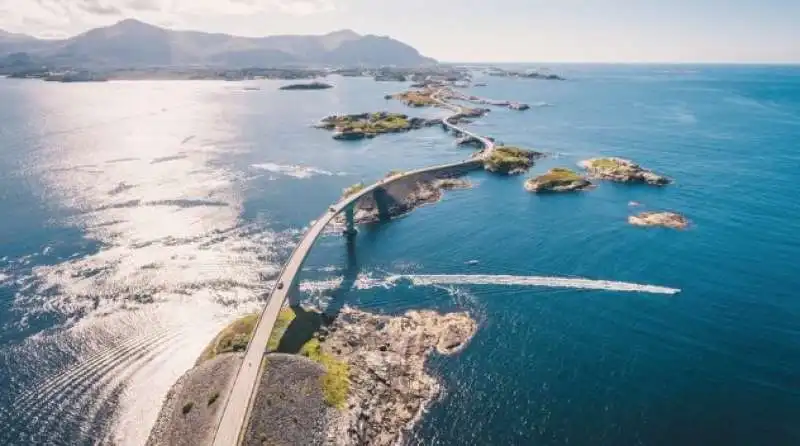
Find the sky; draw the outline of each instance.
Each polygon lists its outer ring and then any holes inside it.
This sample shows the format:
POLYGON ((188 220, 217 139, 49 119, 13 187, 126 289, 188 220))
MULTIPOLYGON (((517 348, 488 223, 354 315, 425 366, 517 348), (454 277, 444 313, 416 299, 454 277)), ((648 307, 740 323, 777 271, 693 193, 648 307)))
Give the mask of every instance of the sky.
POLYGON ((388 35, 411 45, 425 55, 444 61, 471 62, 690 62, 800 63, 800 0, 400 0, 0 0, 0 29, 49 38, 62 38, 127 18, 135 18, 161 26, 251 36, 282 34, 319 34, 342 29, 351 29, 364 34, 388 35))

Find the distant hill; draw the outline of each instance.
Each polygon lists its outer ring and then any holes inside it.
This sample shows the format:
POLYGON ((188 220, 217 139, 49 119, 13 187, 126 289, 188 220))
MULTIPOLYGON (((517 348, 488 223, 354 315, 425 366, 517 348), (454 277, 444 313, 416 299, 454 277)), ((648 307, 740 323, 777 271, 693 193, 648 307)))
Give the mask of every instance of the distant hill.
POLYGON ((107 27, 97 28, 64 40, 44 40, 24 35, 8 33, 0 30, 0 61, 12 54, 19 60, 19 53, 27 53, 32 59, 54 65, 95 69, 114 68, 213 66, 232 68, 290 65, 384 65, 413 66, 434 64, 435 60, 423 56, 414 48, 391 38, 371 35, 360 35, 347 29, 323 35, 287 35, 251 38, 191 31, 179 31, 162 28, 135 20, 128 19, 107 27))

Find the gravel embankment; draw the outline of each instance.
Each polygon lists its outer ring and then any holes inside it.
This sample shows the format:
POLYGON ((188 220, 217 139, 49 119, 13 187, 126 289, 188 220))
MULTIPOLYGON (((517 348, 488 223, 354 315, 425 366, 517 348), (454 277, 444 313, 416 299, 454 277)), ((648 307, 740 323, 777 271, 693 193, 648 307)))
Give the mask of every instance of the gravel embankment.
POLYGON ((224 354, 194 367, 178 380, 167 396, 146 445, 151 446, 194 446, 211 444, 213 431, 218 423, 221 409, 242 359, 241 354, 224 354))
POLYGON ((249 425, 243 444, 247 446, 292 446, 319 445, 323 443, 327 426, 327 413, 329 409, 325 402, 320 381, 326 370, 321 365, 302 356, 283 354, 270 354, 265 357, 267 362, 253 407, 249 425))

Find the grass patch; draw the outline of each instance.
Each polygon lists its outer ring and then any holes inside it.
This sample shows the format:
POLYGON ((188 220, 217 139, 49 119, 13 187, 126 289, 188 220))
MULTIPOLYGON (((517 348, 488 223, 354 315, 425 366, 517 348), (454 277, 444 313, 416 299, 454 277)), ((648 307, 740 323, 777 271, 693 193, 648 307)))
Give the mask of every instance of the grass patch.
POLYGON ((534 165, 534 159, 538 154, 534 151, 508 146, 501 146, 492 151, 491 155, 484 162, 485 168, 493 172, 508 173, 515 171, 525 171, 534 165))
POLYGON ((357 193, 364 189, 366 186, 362 183, 358 183, 348 187, 343 190, 343 197, 347 197, 357 193))
POLYGON ((192 409, 194 405, 194 403, 192 402, 188 402, 182 407, 182 411, 183 415, 187 415, 192 409))
POLYGON ((333 356, 323 351, 320 341, 316 338, 311 338, 301 349, 300 354, 322 365, 327 370, 321 381, 323 392, 326 403, 333 407, 341 409, 345 406, 350 385, 349 378, 349 365, 345 362, 337 359, 333 356))
POLYGON ((617 160, 609 158, 601 158, 599 159, 595 159, 590 162, 591 167, 598 169, 602 169, 606 170, 619 168, 621 165, 617 160))
POLYGON ((570 169, 557 167, 550 170, 546 173, 536 178, 537 180, 545 182, 562 183, 566 183, 571 182, 582 179, 580 175, 570 169))
POLYGON ((392 170, 387 173, 386 178, 388 178, 396 176, 405 174, 405 171, 399 170, 392 170))
POLYGON ((209 406, 213 405, 218 399, 220 395, 219 392, 215 392, 211 394, 208 399, 207 404, 209 406))
POLYGON ((198 364, 204 362, 224 353, 244 351, 246 348, 258 319, 258 314, 250 314, 236 320, 222 330, 201 354, 197 362, 198 364))
POLYGON ((274 326, 267 345, 267 351, 276 351, 280 345, 281 340, 286 331, 296 316, 295 311, 290 307, 283 307, 281 310, 274 326))

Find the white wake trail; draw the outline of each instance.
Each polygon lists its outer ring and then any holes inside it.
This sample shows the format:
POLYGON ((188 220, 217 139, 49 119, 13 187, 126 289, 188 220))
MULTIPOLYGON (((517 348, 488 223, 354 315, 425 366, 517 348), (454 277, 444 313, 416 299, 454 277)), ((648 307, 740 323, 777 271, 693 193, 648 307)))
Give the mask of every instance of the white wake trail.
POLYGON ((399 275, 390 277, 390 281, 396 281, 400 279, 407 279, 417 286, 442 285, 503 285, 548 287, 633 292, 640 292, 672 295, 680 292, 680 289, 651 285, 613 281, 578 278, 535 276, 489 275, 399 275))

